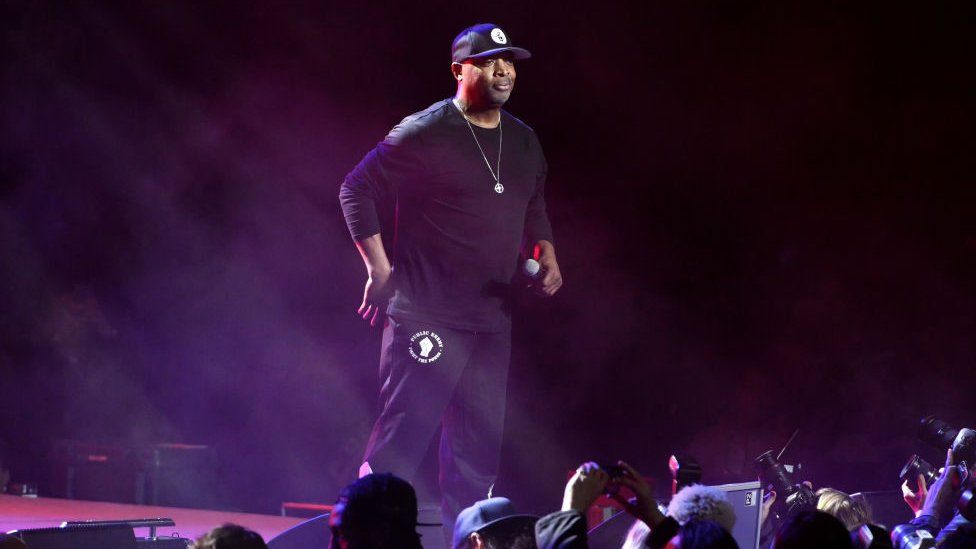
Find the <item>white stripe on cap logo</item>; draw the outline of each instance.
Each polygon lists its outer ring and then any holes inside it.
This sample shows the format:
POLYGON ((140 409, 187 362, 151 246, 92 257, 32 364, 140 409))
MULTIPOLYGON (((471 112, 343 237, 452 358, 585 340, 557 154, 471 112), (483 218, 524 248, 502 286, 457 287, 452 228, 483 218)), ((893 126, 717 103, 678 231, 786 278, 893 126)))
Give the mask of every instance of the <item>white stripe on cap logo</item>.
POLYGON ((428 330, 424 330, 416 333, 411 336, 408 351, 411 357, 421 364, 428 364, 434 362, 442 355, 444 348, 443 342, 440 336, 434 332, 428 330))
POLYGON ((499 28, 495 28, 491 31, 490 35, 493 41, 499 44, 507 44, 507 38, 504 32, 499 28))

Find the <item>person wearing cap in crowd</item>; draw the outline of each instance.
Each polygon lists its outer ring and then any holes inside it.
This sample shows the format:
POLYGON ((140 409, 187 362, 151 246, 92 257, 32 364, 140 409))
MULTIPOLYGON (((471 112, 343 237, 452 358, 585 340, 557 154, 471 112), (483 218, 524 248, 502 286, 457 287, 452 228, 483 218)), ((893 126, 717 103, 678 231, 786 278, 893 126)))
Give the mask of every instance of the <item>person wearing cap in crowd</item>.
POLYGON ((359 314, 374 327, 385 317, 380 364, 382 410, 369 437, 360 474, 388 471, 412 480, 439 426, 442 430, 439 449, 443 520, 449 529, 460 509, 489 496, 499 464, 510 352, 511 311, 520 251, 531 252, 542 268, 531 284, 540 296, 553 296, 562 283, 544 198, 547 164, 535 131, 502 108, 512 93, 516 80, 515 62, 530 57, 530 52, 514 45, 509 34, 494 24, 479 24, 463 30, 453 42, 451 69, 457 93, 405 118, 344 178, 339 195, 347 225, 365 263, 368 275, 359 314), (386 255, 377 208, 395 202, 396 220, 392 260, 386 255))
POLYGON ((418 507, 416 494, 412 486, 403 479, 387 474, 366 474, 343 489, 329 517, 329 525, 332 536, 329 549, 354 549, 358 548, 381 549, 420 549, 422 545, 417 531, 418 507))
POLYGON ((538 517, 533 515, 517 514, 509 498, 494 497, 479 501, 460 512, 455 522, 452 543, 452 549, 532 549, 536 547, 535 536, 535 527, 538 517))

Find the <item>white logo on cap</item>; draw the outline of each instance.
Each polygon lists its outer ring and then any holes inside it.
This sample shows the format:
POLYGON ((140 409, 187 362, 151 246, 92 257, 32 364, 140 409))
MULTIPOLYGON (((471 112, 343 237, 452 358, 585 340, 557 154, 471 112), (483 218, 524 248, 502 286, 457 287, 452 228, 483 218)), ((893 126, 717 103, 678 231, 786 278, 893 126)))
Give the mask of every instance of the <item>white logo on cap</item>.
POLYGON ((504 32, 499 28, 495 28, 491 31, 490 35, 493 41, 499 44, 507 44, 507 38, 504 32))

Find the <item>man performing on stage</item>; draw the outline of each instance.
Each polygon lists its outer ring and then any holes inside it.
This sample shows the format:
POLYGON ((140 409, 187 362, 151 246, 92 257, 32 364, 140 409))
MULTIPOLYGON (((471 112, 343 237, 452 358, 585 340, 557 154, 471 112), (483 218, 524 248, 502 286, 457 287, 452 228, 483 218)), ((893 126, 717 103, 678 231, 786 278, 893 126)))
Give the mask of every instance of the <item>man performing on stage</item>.
POLYGON ((542 270, 532 283, 539 295, 552 296, 562 284, 543 194, 547 165, 534 130, 500 108, 512 94, 516 74, 514 60, 529 58, 529 51, 513 46, 506 33, 495 25, 483 24, 464 29, 453 42, 451 70, 457 82, 456 94, 402 120, 355 168, 343 181, 340 197, 346 221, 367 268, 368 277, 359 313, 375 327, 389 299, 380 360, 382 411, 372 430, 360 474, 390 472, 412 480, 439 425, 442 429, 439 451, 442 510, 448 528, 460 510, 487 496, 497 475, 503 426, 510 347, 512 289, 518 282, 519 249, 523 245, 537 258, 542 270), (383 248, 376 204, 388 198, 396 198, 396 222, 392 265, 383 248))

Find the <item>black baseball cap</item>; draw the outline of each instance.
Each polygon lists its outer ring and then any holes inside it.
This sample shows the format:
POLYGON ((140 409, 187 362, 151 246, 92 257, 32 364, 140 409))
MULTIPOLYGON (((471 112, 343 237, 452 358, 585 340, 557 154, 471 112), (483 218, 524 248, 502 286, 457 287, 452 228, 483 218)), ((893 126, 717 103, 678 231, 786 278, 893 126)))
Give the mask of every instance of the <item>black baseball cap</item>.
POLYGON ((504 524, 511 527, 535 523, 540 518, 533 515, 517 514, 510 500, 503 497, 495 497, 479 501, 460 512, 456 520, 453 534, 452 547, 456 549, 463 545, 464 540, 473 533, 492 527, 497 527, 504 524))
POLYGON ((515 59, 528 59, 532 54, 526 49, 513 46, 509 37, 501 28, 496 25, 487 23, 475 25, 464 30, 456 37, 452 45, 452 62, 460 63, 468 59, 473 59, 489 57, 504 52, 510 52, 515 59))
POLYGON ((390 473, 371 473, 360 478, 342 489, 337 504, 343 505, 343 522, 370 524, 384 521, 401 526, 440 526, 440 524, 418 522, 418 505, 415 490, 409 482, 390 473))

